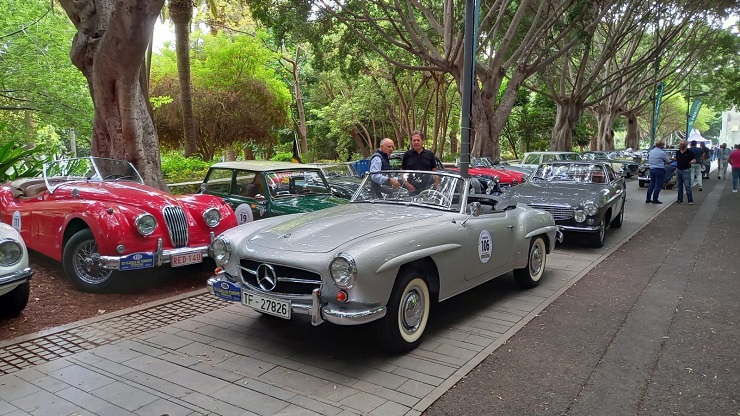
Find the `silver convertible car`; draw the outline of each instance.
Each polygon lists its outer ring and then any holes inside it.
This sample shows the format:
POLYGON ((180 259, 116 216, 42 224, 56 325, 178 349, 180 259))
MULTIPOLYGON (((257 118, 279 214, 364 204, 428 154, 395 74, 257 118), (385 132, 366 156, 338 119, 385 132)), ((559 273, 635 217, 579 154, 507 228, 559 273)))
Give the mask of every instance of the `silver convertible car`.
POLYGON ((529 178, 528 182, 509 189, 504 195, 512 200, 551 212, 557 223, 566 232, 586 233, 589 245, 596 247, 603 247, 606 227, 620 228, 623 222, 626 193, 626 185, 623 178, 615 173, 610 164, 582 161, 584 162, 555 162, 541 165, 529 178))
POLYGON ((350 203, 309 213, 274 217, 242 225, 226 231, 214 239, 212 251, 217 264, 216 274, 207 281, 208 290, 219 298, 240 303, 261 313, 289 319, 295 314, 309 315, 313 326, 326 322, 342 325, 374 324, 381 344, 390 351, 404 351, 418 346, 427 324, 432 303, 448 299, 498 276, 512 271, 518 284, 526 288, 536 286, 545 272, 546 258, 560 234, 551 214, 490 195, 473 193, 472 181, 453 173, 433 172, 388 171, 376 173, 416 182, 427 187, 410 194, 405 188, 395 189, 379 185, 372 181, 373 174, 365 179, 350 203))

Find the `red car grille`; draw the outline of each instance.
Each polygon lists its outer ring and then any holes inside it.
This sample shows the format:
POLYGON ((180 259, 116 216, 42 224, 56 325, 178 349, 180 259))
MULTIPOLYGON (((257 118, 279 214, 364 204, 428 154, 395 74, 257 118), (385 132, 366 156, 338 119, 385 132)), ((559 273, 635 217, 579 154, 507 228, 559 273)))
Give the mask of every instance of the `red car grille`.
POLYGON ((169 232, 172 244, 176 248, 188 246, 188 234, 189 230, 186 216, 182 208, 177 206, 168 206, 164 208, 163 213, 167 228, 169 232))

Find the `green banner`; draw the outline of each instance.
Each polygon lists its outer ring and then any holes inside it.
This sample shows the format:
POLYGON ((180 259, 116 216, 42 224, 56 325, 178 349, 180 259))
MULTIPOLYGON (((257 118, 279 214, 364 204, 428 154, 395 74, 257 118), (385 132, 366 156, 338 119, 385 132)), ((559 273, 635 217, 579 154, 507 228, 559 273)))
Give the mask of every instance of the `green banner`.
POLYGON ((657 128, 658 124, 659 113, 662 102, 662 97, 664 89, 664 83, 662 82, 658 84, 656 94, 654 108, 653 120, 652 127, 652 136, 653 141, 656 141, 657 128))
POLYGON ((695 99, 692 104, 690 109, 689 116, 687 123, 687 131, 686 138, 688 139, 701 107, 702 103, 702 99, 695 99))

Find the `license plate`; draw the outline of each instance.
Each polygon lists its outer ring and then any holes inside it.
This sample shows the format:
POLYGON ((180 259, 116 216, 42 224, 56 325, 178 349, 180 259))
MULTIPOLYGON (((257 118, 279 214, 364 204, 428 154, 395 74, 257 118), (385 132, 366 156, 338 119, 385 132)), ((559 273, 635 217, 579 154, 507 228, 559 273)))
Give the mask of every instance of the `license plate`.
POLYGON ((177 267, 191 264, 200 263, 202 262, 202 253, 198 252, 188 253, 177 255, 171 256, 170 262, 172 267, 177 267))
POLYGON ((242 304, 251 307, 257 311, 287 319, 291 319, 291 302, 269 297, 267 297, 247 292, 242 292, 242 304))
POLYGON ((154 255, 147 253, 135 253, 122 257, 119 262, 119 270, 134 270, 154 267, 154 255))
POLYGON ((221 281, 214 283, 212 287, 214 291, 215 296, 227 301, 231 301, 236 302, 240 301, 242 296, 242 292, 240 288, 233 283, 226 281, 221 281))

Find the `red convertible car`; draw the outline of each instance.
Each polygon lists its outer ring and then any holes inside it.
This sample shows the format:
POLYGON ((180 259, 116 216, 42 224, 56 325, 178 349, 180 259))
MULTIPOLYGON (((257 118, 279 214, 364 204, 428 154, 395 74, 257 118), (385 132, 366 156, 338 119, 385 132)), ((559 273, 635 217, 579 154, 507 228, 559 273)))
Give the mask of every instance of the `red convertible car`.
POLYGON ((234 211, 220 198, 208 195, 192 195, 174 196, 143 184, 141 176, 128 161, 91 157, 54 161, 44 166, 43 177, 18 179, 0 187, 0 221, 11 225, 19 231, 28 248, 62 262, 64 273, 81 291, 104 292, 113 288, 117 279, 126 275, 118 272, 157 267, 167 263, 174 267, 199 263, 209 256, 210 243, 216 235, 237 225, 234 211))
MULTIPOLYGON (((499 168, 492 166, 488 160, 481 158, 471 158, 470 164, 468 170, 469 175, 492 179, 498 176, 500 185, 503 189, 522 183, 526 181, 526 174, 522 172, 509 169, 502 167, 499 168)), ((459 171, 459 161, 453 166, 446 167, 447 170, 459 171)))

